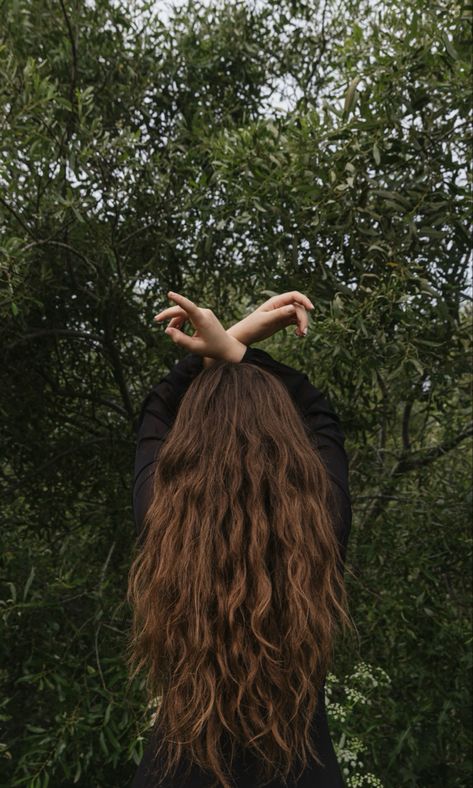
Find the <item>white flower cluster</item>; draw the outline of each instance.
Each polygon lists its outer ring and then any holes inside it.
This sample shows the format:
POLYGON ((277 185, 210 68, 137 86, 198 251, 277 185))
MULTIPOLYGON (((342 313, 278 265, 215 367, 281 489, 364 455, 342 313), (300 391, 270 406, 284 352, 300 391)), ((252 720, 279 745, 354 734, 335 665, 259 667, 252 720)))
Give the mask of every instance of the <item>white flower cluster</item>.
POLYGON ((348 710, 346 707, 339 703, 327 703, 327 710, 329 706, 330 717, 336 720, 345 721, 347 716, 348 710))
POLYGON ((349 742, 350 748, 352 754, 358 754, 366 751, 367 747, 358 737, 351 737, 349 742))
POLYGON ((356 731, 356 713, 359 706, 369 706, 373 703, 370 696, 377 694, 373 692, 376 688, 390 687, 391 679, 382 668, 361 661, 355 665, 353 672, 345 677, 342 681, 332 673, 327 674, 325 686, 326 704, 328 717, 334 724, 335 729, 342 730, 339 741, 334 743, 336 754, 346 780, 347 788, 363 788, 368 785, 377 788, 383 788, 382 784, 378 777, 367 772, 363 759, 363 754, 368 749, 359 737, 347 735, 347 729, 356 731))
POLYGON ((384 686, 390 686, 391 680, 389 676, 381 667, 369 665, 368 663, 361 661, 356 665, 354 670, 350 677, 353 681, 362 683, 365 686, 377 687, 381 685, 384 686))
POLYGON ((156 720, 163 697, 164 696, 160 695, 149 701, 146 708, 149 715, 148 722, 150 728, 153 726, 156 720))
POLYGON ((363 705, 369 704, 370 702, 366 696, 358 690, 350 687, 346 687, 345 690, 347 699, 354 705, 356 703, 360 703, 363 705))
POLYGON ((374 788, 383 788, 383 785, 379 779, 375 775, 371 774, 366 774, 364 775, 356 775, 352 776, 347 779, 347 784, 348 788, 364 788, 364 786, 371 786, 374 788))
POLYGON ((332 695, 332 689, 336 684, 340 684, 339 679, 332 673, 328 672, 326 677, 325 692, 325 696, 328 701, 332 695))
POLYGON ((373 786, 373 788, 383 788, 381 781, 376 776, 371 773, 365 772, 365 765, 360 755, 368 749, 359 738, 355 737, 346 740, 343 734, 342 741, 335 747, 339 763, 346 781, 347 788, 361 788, 364 786, 373 786))

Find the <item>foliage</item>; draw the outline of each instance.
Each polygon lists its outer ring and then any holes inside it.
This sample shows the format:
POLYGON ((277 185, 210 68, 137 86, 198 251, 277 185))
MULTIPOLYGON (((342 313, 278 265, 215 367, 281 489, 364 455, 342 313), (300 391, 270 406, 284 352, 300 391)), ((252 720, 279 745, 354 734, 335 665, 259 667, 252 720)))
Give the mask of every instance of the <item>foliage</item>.
POLYGON ((387 788, 466 785, 471 772, 469 724, 471 513, 471 299, 468 295, 469 217, 471 208, 466 131, 470 105, 470 7, 463 3, 394 0, 388 5, 357 0, 265 0, 206 4, 191 0, 164 20, 153 2, 4 0, 1 11, 0 94, 3 121, 0 172, 1 333, 4 383, 0 391, 3 448, 2 669, 2 786, 128 786, 142 752, 149 711, 143 709, 143 687, 127 684, 123 652, 129 617, 123 598, 134 536, 130 502, 136 418, 144 395, 177 357, 175 345, 151 322, 170 288, 213 308, 227 326, 274 291, 303 290, 318 307, 305 341, 285 331, 262 345, 281 360, 303 369, 335 404, 345 430, 350 458, 354 516, 347 577, 359 642, 340 643, 334 668, 333 700, 347 710, 345 720, 330 717, 340 756, 359 753, 348 777, 353 788, 372 778, 387 788), (390 686, 356 685, 359 662, 390 678, 390 686), (351 688, 367 691, 371 704, 356 702, 351 688))

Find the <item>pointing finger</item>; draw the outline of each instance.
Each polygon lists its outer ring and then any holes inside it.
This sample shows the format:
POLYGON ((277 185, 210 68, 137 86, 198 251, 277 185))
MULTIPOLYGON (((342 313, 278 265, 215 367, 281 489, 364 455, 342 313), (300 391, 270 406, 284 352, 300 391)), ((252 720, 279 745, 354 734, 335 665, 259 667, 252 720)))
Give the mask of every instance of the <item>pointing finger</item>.
POLYGON ((199 321, 200 314, 200 310, 198 306, 193 302, 189 299, 175 292, 169 291, 168 293, 168 297, 175 301, 180 306, 187 312, 192 322, 196 320, 199 321))

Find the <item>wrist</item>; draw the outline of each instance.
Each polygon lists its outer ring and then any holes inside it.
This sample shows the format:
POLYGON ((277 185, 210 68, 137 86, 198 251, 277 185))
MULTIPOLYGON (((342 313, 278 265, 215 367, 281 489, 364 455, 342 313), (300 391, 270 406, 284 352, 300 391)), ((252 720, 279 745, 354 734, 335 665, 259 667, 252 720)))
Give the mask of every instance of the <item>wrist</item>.
POLYGON ((230 335, 229 339, 222 353, 217 357, 213 357, 203 356, 203 364, 204 368, 211 366, 219 360, 230 361, 237 363, 241 361, 247 349, 247 345, 236 338, 230 335))
POLYGON ((252 343, 249 334, 245 331, 244 322, 243 320, 226 329, 227 334, 236 339, 241 343, 247 346, 252 343))
POLYGON ((245 354, 248 346, 237 338, 237 337, 229 335, 230 340, 229 344, 224 356, 225 360, 234 362, 239 363, 245 354))

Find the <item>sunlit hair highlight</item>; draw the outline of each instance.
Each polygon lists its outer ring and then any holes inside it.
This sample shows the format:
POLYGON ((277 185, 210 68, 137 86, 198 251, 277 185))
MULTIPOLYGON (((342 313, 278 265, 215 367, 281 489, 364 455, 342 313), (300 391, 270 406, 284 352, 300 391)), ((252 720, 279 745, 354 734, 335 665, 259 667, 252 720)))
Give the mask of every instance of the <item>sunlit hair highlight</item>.
POLYGON ((174 773, 179 763, 196 764, 225 788, 232 788, 232 763, 237 748, 254 757, 263 786, 272 779, 286 780, 297 766, 302 774, 310 756, 319 763, 311 729, 320 687, 331 662, 336 631, 350 624, 333 509, 330 477, 284 384, 271 373, 252 364, 221 361, 202 371, 191 383, 181 402, 175 421, 162 446, 155 469, 153 497, 145 518, 144 534, 130 568, 127 598, 134 610, 127 657, 132 678, 144 669, 149 700, 160 700, 155 723, 155 763, 157 784, 174 773), (230 762, 226 771, 225 744, 231 744, 230 762))

